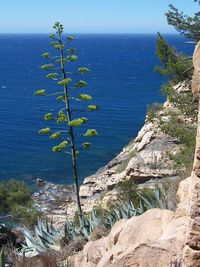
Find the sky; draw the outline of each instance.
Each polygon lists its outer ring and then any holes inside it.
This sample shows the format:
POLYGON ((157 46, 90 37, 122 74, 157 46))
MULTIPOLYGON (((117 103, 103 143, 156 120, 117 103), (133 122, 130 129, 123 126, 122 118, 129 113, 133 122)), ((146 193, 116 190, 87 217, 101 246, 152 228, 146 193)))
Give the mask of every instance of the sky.
POLYGON ((48 33, 52 32, 52 25, 57 21, 61 22, 64 26, 66 32, 73 33, 154 33, 158 31, 162 33, 171 33, 176 32, 167 23, 164 15, 167 10, 170 2, 184 12, 190 15, 200 10, 200 6, 191 0, 142 0, 144 1, 138 0, 0 0, 0 33, 48 33))

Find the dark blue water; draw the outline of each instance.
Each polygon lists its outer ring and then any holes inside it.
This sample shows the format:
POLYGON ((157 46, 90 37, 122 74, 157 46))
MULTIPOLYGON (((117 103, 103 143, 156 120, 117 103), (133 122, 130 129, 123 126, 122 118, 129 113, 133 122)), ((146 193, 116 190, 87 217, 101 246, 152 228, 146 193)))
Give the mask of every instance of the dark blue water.
MULTIPOLYGON (((92 95, 95 103, 101 107, 97 113, 88 114, 89 120, 88 127, 97 129, 99 133, 98 137, 92 140, 93 146, 90 150, 81 152, 79 158, 79 174, 82 180, 85 176, 92 174, 100 167, 104 165, 116 155, 137 133, 143 124, 147 105, 155 102, 164 100, 159 91, 164 78, 153 72, 154 65, 158 63, 155 54, 155 35, 79 35, 73 45, 78 49, 79 58, 75 67, 85 66, 91 68, 91 73, 87 76, 88 88, 86 92, 92 95)), ((55 86, 54 82, 44 79, 45 73, 39 68, 45 61, 39 56, 43 52, 47 52, 49 47, 47 35, 0 35, 0 179, 16 178, 31 181, 38 177, 51 181, 61 183, 72 183, 70 157, 66 155, 51 152, 51 148, 54 143, 50 142, 48 138, 37 134, 37 130, 47 125, 42 118, 45 113, 57 110, 61 105, 55 102, 53 98, 34 97, 32 92, 43 87, 53 93, 55 86)), ((192 54, 195 45, 189 45, 181 38, 175 35, 166 36, 169 42, 188 54, 192 54)), ((85 130, 84 126, 80 131, 85 130)))

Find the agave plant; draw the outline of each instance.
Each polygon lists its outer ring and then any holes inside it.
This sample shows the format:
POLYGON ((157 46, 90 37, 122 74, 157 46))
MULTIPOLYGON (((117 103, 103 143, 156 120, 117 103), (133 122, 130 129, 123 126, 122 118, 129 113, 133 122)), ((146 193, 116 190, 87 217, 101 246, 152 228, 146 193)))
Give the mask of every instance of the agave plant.
POLYGON ((4 249, 2 246, 0 253, 0 267, 5 267, 5 260, 4 253, 4 249))
POLYGON ((115 223, 121 219, 128 219, 134 216, 142 214, 149 209, 158 207, 162 209, 166 207, 165 206, 162 200, 162 193, 160 189, 157 188, 149 192, 144 190, 136 192, 139 200, 136 205, 131 201, 123 201, 119 202, 113 206, 110 210, 106 210, 103 215, 99 215, 95 209, 90 213, 83 216, 81 220, 80 219, 78 227, 73 221, 67 221, 64 226, 64 230, 57 230, 53 227, 52 222, 38 220, 38 224, 35 227, 35 232, 33 236, 25 227, 23 230, 26 242, 26 245, 22 245, 23 247, 19 253, 19 255, 28 257, 32 257, 44 252, 48 249, 59 251, 61 247, 60 241, 64 238, 69 242, 76 239, 78 236, 82 236, 88 242, 91 233, 93 232, 95 228, 101 225, 105 226, 107 228, 111 228, 115 223))
POLYGON ((65 224, 65 228, 66 236, 69 241, 74 240, 77 236, 81 236, 86 240, 88 240, 90 235, 95 228, 102 222, 102 218, 100 218, 97 214, 96 210, 93 210, 91 213, 86 216, 85 217, 84 215, 80 221, 79 226, 76 226, 73 221, 66 222, 65 224))
POLYGON ((146 210, 154 208, 159 208, 163 209, 166 208, 166 204, 163 202, 162 197, 162 193, 160 188, 156 188, 152 190, 151 194, 149 194, 146 192, 137 192, 138 195, 140 200, 140 205, 138 209, 138 214, 141 214, 145 212, 146 210))
POLYGON ((83 216, 82 220, 80 222, 78 227, 72 222, 65 222, 65 229, 66 235, 69 241, 74 239, 78 236, 82 236, 85 240, 89 240, 89 236, 94 230, 94 229, 100 225, 104 225, 105 227, 110 228, 118 221, 121 219, 128 219, 134 216, 142 214, 149 209, 158 207, 162 209, 166 207, 165 206, 162 200, 162 195, 160 189, 157 188, 149 192, 147 191, 138 191, 137 194, 139 199, 139 203, 136 207, 132 201, 122 201, 116 204, 109 210, 105 211, 103 216, 99 216, 95 209, 89 214, 87 216, 83 216))
POLYGON ((58 251, 62 248, 61 247, 60 241, 65 237, 65 232, 60 230, 57 230, 53 227, 52 222, 38 220, 38 224, 35 227, 34 235, 33 236, 27 228, 23 228, 23 233, 25 238, 26 244, 27 245, 22 244, 22 248, 18 253, 19 256, 33 257, 39 254, 44 252, 48 249, 52 249, 53 250, 58 251))

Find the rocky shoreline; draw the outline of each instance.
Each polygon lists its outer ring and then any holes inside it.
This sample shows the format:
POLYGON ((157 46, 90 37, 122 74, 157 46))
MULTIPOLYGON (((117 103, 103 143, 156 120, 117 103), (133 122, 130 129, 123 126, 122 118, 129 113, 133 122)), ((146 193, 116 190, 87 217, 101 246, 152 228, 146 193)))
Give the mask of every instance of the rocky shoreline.
MULTIPOLYGON (((174 138, 162 132, 158 124, 158 117, 165 121, 169 120, 169 113, 176 108, 168 101, 165 101, 163 110, 158 111, 157 116, 153 121, 149 121, 147 116, 144 125, 135 139, 131 142, 112 160, 105 166, 99 169, 95 174, 85 178, 82 185, 80 187, 80 194, 82 206, 84 212, 90 212, 94 206, 98 206, 100 204, 104 207, 106 207, 107 203, 116 199, 116 187, 119 182, 125 180, 133 180, 139 184, 144 185, 148 182, 160 180, 167 177, 170 178, 177 177, 177 171, 173 166, 173 161, 166 156, 169 152, 173 152, 173 156, 177 154, 182 146, 178 139, 174 138)), ((45 182, 45 183, 39 192, 33 195, 33 199, 40 210, 44 213, 49 216, 60 226, 66 219, 72 219, 75 213, 76 206, 75 201, 75 195, 73 190, 73 186, 57 185, 45 182)), ((173 88, 178 91, 180 94, 185 92, 189 89, 183 84, 173 88)))
MULTIPOLYGON (((181 266, 185 267, 200 266, 200 207, 199 203, 200 175, 200 114, 199 112, 197 125, 196 150, 194 156, 194 162, 192 174, 181 182, 177 194, 179 202, 177 208, 173 211, 162 209, 151 209, 139 216, 134 216, 129 219, 123 219, 119 221, 113 226, 109 235, 97 240, 87 242, 83 250, 73 255, 70 260, 74 267, 91 267, 146 266, 153 267, 158 265, 163 267, 174 266, 181 266)), ((147 117, 144 125, 135 140, 126 146, 120 154, 95 174, 86 178, 80 188, 80 192, 82 207, 84 212, 91 211, 93 207, 100 204, 104 207, 110 202, 116 200, 116 187, 119 182, 125 180, 131 180, 136 181, 142 186, 151 184, 155 181, 159 181, 178 178, 180 171, 174 168, 173 161, 167 156, 170 151, 175 156, 183 146, 179 140, 168 135, 161 131, 159 124, 159 118, 167 122, 170 118, 170 111, 177 111, 183 120, 183 114, 179 111, 170 103, 167 100, 164 104, 164 109, 157 111, 157 118, 152 121, 147 117)), ((51 205, 45 211, 47 215, 53 218, 55 224, 60 225, 68 218, 73 218, 76 209, 74 195, 72 187, 67 189, 67 186, 48 184, 36 195, 37 203, 40 207, 49 201, 51 205), (60 196, 62 196, 62 202, 57 201, 60 196)), ((200 67, 199 63, 200 53, 200 42, 196 48, 194 56, 194 63, 195 71, 192 83, 193 96, 200 95, 200 67)), ((188 90, 184 84, 173 87, 181 94, 188 90)))

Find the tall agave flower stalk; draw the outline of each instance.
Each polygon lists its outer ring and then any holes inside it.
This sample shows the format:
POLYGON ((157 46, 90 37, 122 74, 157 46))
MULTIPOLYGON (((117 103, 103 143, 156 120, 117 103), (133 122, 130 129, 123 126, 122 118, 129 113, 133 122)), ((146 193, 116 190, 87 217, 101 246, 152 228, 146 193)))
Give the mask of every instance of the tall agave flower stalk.
POLYGON ((65 37, 63 34, 64 29, 62 24, 56 22, 53 28, 55 29, 55 34, 50 35, 52 49, 58 52, 54 55, 49 52, 42 53, 42 57, 49 61, 51 61, 41 67, 41 69, 48 72, 46 78, 56 82, 57 86, 63 89, 56 92, 47 93, 45 89, 40 89, 35 92, 35 95, 40 96, 56 96, 56 100, 61 102, 64 105, 58 110, 57 114, 48 113, 44 115, 44 121, 55 121, 60 127, 60 129, 55 131, 48 127, 42 128, 38 133, 45 135, 50 135, 50 140, 55 140, 64 139, 59 143, 51 148, 53 152, 62 152, 71 156, 72 164, 72 170, 77 201, 77 208, 80 219, 83 218, 79 193, 79 183, 78 174, 77 159, 80 148, 87 149, 91 146, 91 142, 83 140, 88 137, 93 137, 99 135, 95 129, 88 129, 84 132, 78 135, 83 141, 79 148, 76 141, 77 134, 75 128, 80 127, 88 122, 88 118, 74 115, 81 112, 92 112, 98 110, 98 106, 95 104, 84 104, 92 100, 93 97, 81 91, 87 86, 87 81, 77 78, 84 75, 90 71, 87 67, 79 67, 75 73, 69 72, 69 65, 73 63, 78 59, 75 48, 71 47, 71 43, 75 38, 72 36, 65 37), (77 106, 74 102, 78 103, 80 106, 80 110, 77 106), (64 124, 64 130, 62 127, 64 124))

